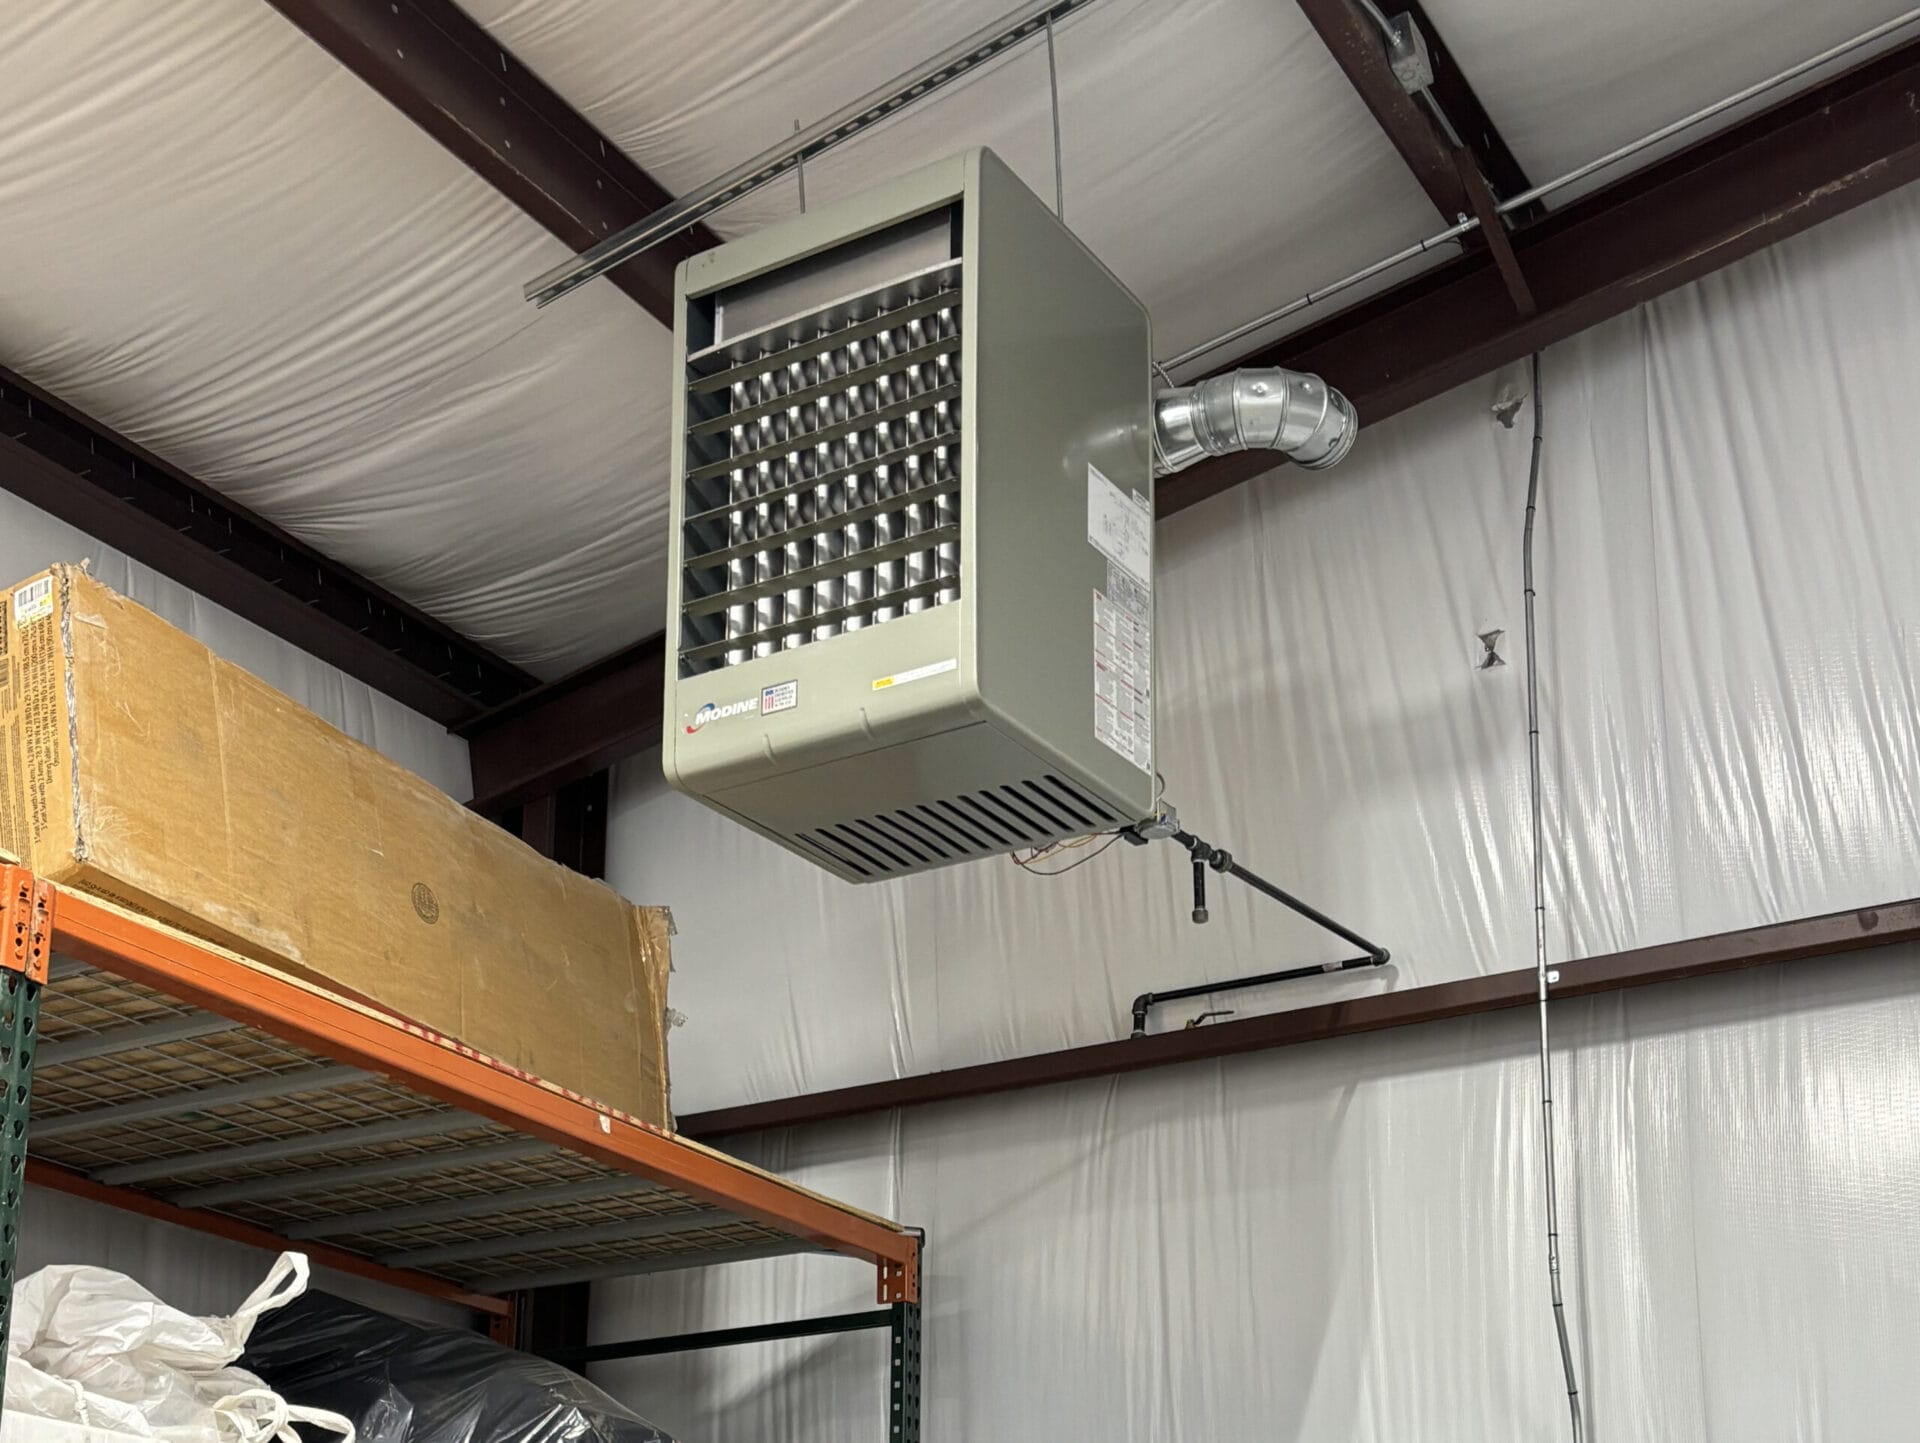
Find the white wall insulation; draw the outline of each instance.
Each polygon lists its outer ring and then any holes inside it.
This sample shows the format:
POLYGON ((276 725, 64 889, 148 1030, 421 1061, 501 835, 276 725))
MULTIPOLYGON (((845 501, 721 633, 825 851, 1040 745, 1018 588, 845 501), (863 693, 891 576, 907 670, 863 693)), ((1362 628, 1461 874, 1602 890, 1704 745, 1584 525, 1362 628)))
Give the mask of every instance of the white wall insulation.
MULTIPOLYGON (((54 562, 91 560, 93 572, 113 588, 166 617, 230 661, 243 666, 343 730, 461 799, 472 796, 466 744, 427 718, 11 495, 0 493, 0 586, 27 577, 54 562)), ((20 1275, 55 1262, 87 1262, 126 1272, 181 1308, 204 1313, 228 1312, 264 1276, 273 1259, 266 1253, 31 1187, 27 1188, 17 1270, 20 1275)), ((317 1276, 319 1286, 412 1316, 464 1321, 463 1312, 330 1272, 317 1276)))
MULTIPOLYGON (((1512 1014, 734 1141, 735 1147, 818 1188, 929 1228, 926 1432, 943 1438, 1438 1440, 1565 1436, 1539 1225, 1536 1082, 1528 1014, 1512 1014)), ((1902 191, 1549 351, 1540 564, 1552 955, 1586 955, 1912 896, 1920 871, 1920 523, 1912 470, 1920 361, 1920 192, 1902 191)), ((1394 950, 1395 966, 1221 1002, 1248 1011, 1531 966, 1519 552, 1531 413, 1503 430, 1490 407, 1525 387, 1516 367, 1371 429, 1335 472, 1282 471, 1173 518, 1161 528, 1162 719, 1168 792, 1197 831, 1394 950), (1481 672, 1477 634, 1496 628, 1510 665, 1481 672)), ((1920 1345, 1918 954, 1909 947, 1598 999, 1560 1008, 1565 1266, 1594 1438, 1894 1439, 1911 1433, 1910 1357, 1920 1345)), ((615 885, 675 906, 675 1106, 686 1112, 1123 1036, 1135 992, 1334 956, 1337 945, 1224 880, 1208 927, 1190 925, 1184 856, 1123 848, 1051 882, 990 862, 861 889, 842 884, 669 792, 643 757, 620 770, 610 848, 615 885)), ((883 1349, 860 1337, 605 1367, 599 1377, 690 1438, 840 1439, 875 1423, 883 1349)), ((788 1261, 595 1287, 597 1339, 868 1305, 870 1277, 844 1263, 788 1261)))

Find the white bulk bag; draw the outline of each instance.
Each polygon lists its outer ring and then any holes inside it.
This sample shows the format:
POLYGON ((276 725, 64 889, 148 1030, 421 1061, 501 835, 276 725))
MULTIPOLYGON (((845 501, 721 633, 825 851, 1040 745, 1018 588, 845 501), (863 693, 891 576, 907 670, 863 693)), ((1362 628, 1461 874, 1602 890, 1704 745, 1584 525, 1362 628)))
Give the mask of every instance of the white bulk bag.
POLYGON ((342 1434, 345 1443, 354 1443, 354 1425, 336 1414, 290 1406, 252 1374, 231 1365, 241 1356, 257 1318, 305 1292, 310 1268, 303 1253, 282 1253, 263 1282, 230 1317, 195 1317, 175 1309, 123 1274, 88 1266, 66 1265, 43 1268, 17 1284, 3 1400, 8 1422, 22 1414, 165 1443, 300 1443, 292 1422, 310 1422, 342 1434))

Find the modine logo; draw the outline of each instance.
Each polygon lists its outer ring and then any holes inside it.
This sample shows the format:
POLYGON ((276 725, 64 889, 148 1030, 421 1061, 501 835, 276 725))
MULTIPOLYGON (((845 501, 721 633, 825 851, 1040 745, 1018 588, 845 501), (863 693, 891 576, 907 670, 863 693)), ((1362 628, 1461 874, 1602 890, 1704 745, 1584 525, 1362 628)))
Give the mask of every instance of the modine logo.
POLYGON ((723 705, 708 702, 699 709, 685 729, 688 736, 696 733, 710 723, 743 714, 760 712, 760 698, 751 697, 723 705))

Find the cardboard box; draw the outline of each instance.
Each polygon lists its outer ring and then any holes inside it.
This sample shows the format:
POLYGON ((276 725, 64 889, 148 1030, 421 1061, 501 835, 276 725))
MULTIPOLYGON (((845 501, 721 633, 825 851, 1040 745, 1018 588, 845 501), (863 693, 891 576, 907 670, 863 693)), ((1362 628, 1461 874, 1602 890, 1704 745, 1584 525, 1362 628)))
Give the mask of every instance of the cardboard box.
POLYGON ((69 566, 0 593, 0 843, 45 879, 113 901, 234 951, 450 1035, 500 1060, 658 1125, 669 1125, 664 1027, 669 925, 663 909, 636 908, 607 887, 557 865, 159 618, 69 566))

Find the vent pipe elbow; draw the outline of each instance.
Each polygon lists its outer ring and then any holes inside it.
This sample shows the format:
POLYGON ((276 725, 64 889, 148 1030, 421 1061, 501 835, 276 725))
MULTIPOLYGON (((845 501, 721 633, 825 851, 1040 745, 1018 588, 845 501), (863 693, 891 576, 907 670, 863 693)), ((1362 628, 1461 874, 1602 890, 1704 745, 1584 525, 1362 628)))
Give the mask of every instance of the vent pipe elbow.
POLYGON ((1304 469, 1321 469, 1339 463, 1351 449, 1358 430, 1358 417, 1347 398, 1316 376, 1279 368, 1248 368, 1159 392, 1154 405, 1155 472, 1158 477, 1179 472, 1202 458, 1256 450, 1276 451, 1304 469))

